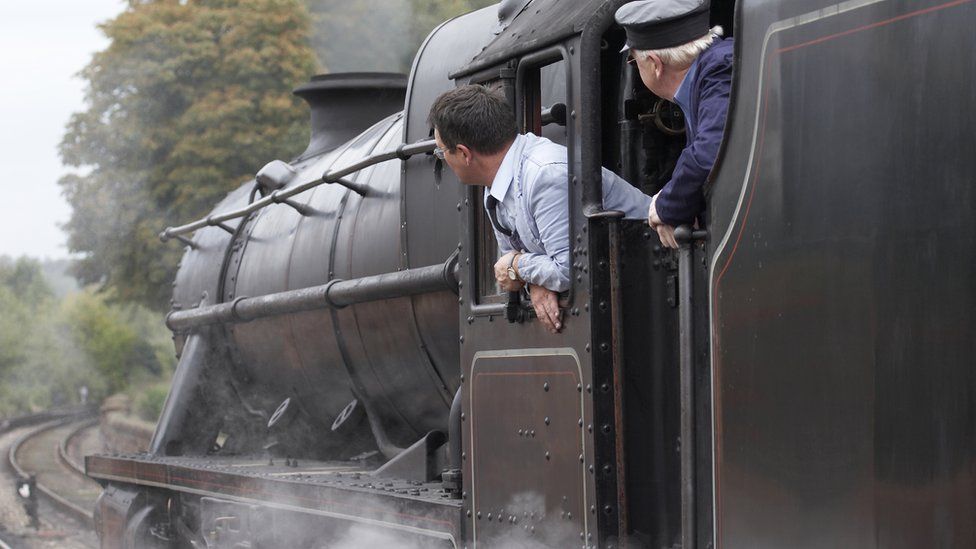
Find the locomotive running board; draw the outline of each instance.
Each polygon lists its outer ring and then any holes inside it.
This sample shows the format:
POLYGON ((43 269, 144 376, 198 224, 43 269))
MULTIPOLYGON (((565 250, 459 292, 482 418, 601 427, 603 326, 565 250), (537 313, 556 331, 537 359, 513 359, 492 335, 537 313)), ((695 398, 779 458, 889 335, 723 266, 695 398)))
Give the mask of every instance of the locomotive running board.
POLYGON ((218 458, 156 457, 145 455, 86 456, 86 475, 99 481, 151 487, 319 516, 439 539, 457 548, 461 537, 462 511, 461 500, 451 499, 439 484, 376 478, 348 463, 305 462, 299 467, 288 467, 280 459, 270 466, 267 460, 218 458))

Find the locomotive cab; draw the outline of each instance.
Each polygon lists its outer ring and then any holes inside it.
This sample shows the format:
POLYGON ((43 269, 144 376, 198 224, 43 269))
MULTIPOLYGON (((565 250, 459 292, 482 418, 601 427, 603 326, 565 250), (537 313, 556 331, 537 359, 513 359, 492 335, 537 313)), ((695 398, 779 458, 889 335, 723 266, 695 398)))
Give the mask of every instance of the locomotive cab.
MULTIPOLYGON (((584 539, 586 545, 615 546, 622 537, 641 547, 694 546, 694 536, 710 537, 710 381, 707 374, 707 326, 692 318, 692 309, 703 310, 702 284, 706 269, 703 235, 691 233, 680 252, 664 248, 646 222, 621 220, 616 213, 601 210, 599 168, 607 167, 650 196, 665 186, 685 143, 681 110, 647 91, 621 49, 625 35, 612 22, 612 10, 607 5, 581 34, 569 34, 554 43, 551 35, 536 38, 551 45, 540 49, 528 47, 518 38, 537 32, 511 20, 493 43, 454 77, 460 82, 502 87, 511 102, 522 131, 535 133, 567 146, 572 289, 559 296, 564 319, 562 332, 550 335, 537 321, 525 296, 515 305, 495 285, 492 267, 499 256, 480 188, 464 188, 459 261, 462 389, 465 415, 464 455, 477 457, 463 468, 473 539, 487 542, 517 538, 525 523, 508 521, 510 508, 530 507, 530 527, 546 532, 543 543, 556 545, 584 539)), ((731 36, 732 2, 712 2, 712 22, 731 36)), ((552 33, 558 34, 560 20, 552 3, 536 2, 530 6, 554 17, 552 33)), ((562 6, 565 19, 582 16, 562 6)))

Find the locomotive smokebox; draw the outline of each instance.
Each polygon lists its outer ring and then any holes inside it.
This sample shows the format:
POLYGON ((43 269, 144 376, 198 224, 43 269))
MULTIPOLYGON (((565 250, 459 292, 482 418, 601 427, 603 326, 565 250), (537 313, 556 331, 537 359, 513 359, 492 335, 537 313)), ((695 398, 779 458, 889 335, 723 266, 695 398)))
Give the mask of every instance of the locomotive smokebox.
POLYGON ((311 109, 311 133, 309 145, 300 158, 312 156, 333 149, 353 138, 381 118, 402 110, 407 84, 407 76, 397 73, 340 73, 314 76, 310 82, 295 89, 293 93, 306 101, 311 109))

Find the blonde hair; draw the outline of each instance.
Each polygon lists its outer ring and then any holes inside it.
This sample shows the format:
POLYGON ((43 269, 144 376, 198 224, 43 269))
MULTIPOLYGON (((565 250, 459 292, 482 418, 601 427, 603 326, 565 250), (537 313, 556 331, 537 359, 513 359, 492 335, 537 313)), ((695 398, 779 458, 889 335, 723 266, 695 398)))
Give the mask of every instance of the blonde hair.
POLYGON ((723 30, 721 26, 714 26, 705 36, 682 45, 658 50, 634 50, 635 56, 639 56, 642 60, 646 60, 652 53, 660 58, 664 65, 680 69, 688 68, 697 56, 709 48, 715 39, 723 35, 723 30))

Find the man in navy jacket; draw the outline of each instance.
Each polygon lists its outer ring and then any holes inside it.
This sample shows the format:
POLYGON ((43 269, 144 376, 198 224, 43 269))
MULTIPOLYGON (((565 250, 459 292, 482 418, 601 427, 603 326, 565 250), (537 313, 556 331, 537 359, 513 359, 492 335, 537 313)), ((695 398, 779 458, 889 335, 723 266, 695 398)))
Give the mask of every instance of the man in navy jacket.
POLYGON ((703 212, 705 206, 702 187, 715 162, 723 135, 731 86, 733 55, 733 39, 721 39, 722 27, 709 28, 709 5, 707 0, 643 0, 624 4, 616 13, 616 21, 623 26, 627 34, 625 50, 629 49, 632 62, 636 63, 643 83, 657 96, 677 104, 685 115, 687 144, 679 158, 670 180, 652 200, 647 222, 656 229, 663 244, 676 249, 673 227, 683 224, 694 224, 703 212))

